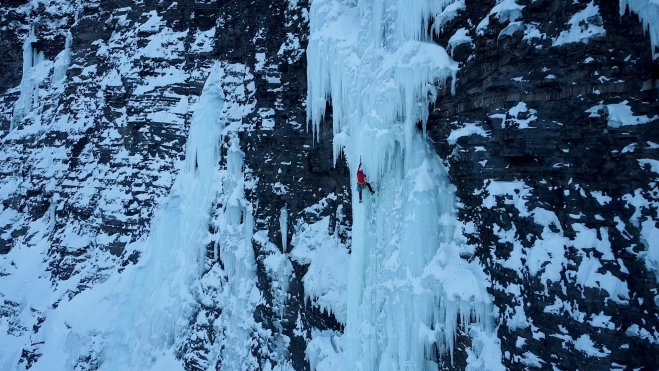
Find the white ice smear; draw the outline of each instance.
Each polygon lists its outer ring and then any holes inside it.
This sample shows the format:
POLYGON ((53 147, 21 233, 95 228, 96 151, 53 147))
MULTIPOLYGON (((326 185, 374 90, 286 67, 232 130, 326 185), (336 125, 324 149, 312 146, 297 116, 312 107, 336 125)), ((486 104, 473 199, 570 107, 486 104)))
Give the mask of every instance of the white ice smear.
POLYGON ((448 45, 450 49, 451 53, 453 53, 456 47, 459 45, 467 43, 473 46, 472 38, 469 34, 468 30, 464 28, 459 28, 448 41, 448 45))
POLYGON ((452 145, 456 144, 458 139, 462 137, 469 136, 473 134, 479 135, 485 137, 489 137, 489 132, 484 129, 480 126, 474 123, 467 123, 461 128, 452 130, 448 138, 447 137, 447 142, 452 145))
POLYGON ((490 16, 496 17, 501 23, 508 22, 514 22, 522 16, 522 9, 525 7, 517 4, 515 0, 497 0, 497 4, 491 9, 489 13, 478 25, 476 29, 479 34, 483 34, 485 28, 489 27, 489 20, 490 16))
POLYGON ((600 191, 591 191, 591 195, 595 198, 600 205, 605 205, 611 202, 612 198, 609 196, 600 191))
POLYGON ((456 17, 459 11, 464 10, 466 6, 465 4, 465 0, 455 0, 445 7, 440 13, 435 16, 435 20, 433 24, 433 30, 436 34, 440 34, 442 32, 445 25, 456 17))
MULTIPOLYGON (((354 174, 360 162, 376 192, 375 196, 364 191, 363 203, 359 203, 357 193, 353 193, 353 235, 347 287, 347 321, 341 349, 343 370, 420 370, 437 368, 436 352, 452 357, 455 336, 459 325, 472 336, 473 346, 469 354, 469 367, 503 370, 499 342, 493 331, 492 302, 486 288, 489 283, 477 260, 468 263, 459 256, 460 246, 454 241, 455 217, 454 186, 450 184, 446 170, 417 127, 418 122, 425 131, 429 102, 434 101, 438 86, 455 76, 457 65, 442 48, 432 42, 428 33, 428 21, 454 1, 415 1, 379 0, 373 1, 319 0, 312 3, 310 14, 310 35, 308 51, 308 116, 316 132, 330 95, 333 107, 334 151, 335 160, 342 152, 354 174)), ((321 364, 323 355, 334 358, 333 351, 312 352, 316 363, 321 364)), ((356 190, 356 179, 352 176, 352 189, 356 190)))
POLYGON ((642 168, 646 168, 647 167, 653 172, 657 174, 659 174, 659 160, 649 159, 638 159, 639 164, 642 168))
POLYGON ((646 220, 641 223, 641 234, 640 238, 642 243, 646 249, 641 255, 646 264, 647 268, 653 272, 659 278, 659 228, 657 228, 656 222, 650 218, 646 218, 646 220))
POLYGON ((575 349, 579 350, 583 352, 590 357, 606 357, 611 352, 604 346, 603 350, 599 350, 595 345, 593 341, 590 339, 590 335, 585 335, 581 335, 574 343, 575 349))
POLYGON ((520 101, 516 106, 512 107, 508 112, 510 116, 513 116, 508 120, 517 124, 519 129, 533 128, 528 125, 537 119, 537 112, 535 109, 531 109, 527 107, 526 103, 520 101), (525 119, 518 118, 521 112, 527 114, 525 119))
POLYGON ((525 31, 525 24, 522 22, 517 21, 519 22, 512 22, 502 30, 499 34, 497 38, 497 40, 504 36, 511 36, 516 32, 521 32, 525 31))

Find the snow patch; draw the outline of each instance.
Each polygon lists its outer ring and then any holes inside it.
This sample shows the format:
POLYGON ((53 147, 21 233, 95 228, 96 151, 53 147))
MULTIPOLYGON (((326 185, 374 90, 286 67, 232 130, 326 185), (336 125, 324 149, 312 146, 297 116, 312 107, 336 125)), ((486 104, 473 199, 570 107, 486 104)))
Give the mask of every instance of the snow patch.
POLYGON ((457 0, 453 1, 446 1, 443 3, 450 3, 438 14, 434 16, 435 20, 433 24, 433 29, 434 33, 439 35, 443 30, 444 26, 447 24, 457 16, 458 12, 465 9, 465 0, 457 0))
POLYGON ((594 5, 594 1, 591 1, 586 8, 573 15, 568 22, 571 28, 567 31, 562 31, 558 37, 554 39, 552 46, 559 46, 570 43, 579 42, 586 43, 596 37, 603 37, 606 33, 605 29, 602 26, 602 20, 599 11, 599 5, 594 5))
POLYGON ((458 138, 469 136, 474 134, 479 135, 485 137, 489 137, 489 133, 480 126, 474 123, 467 123, 461 128, 452 130, 448 138, 447 137, 447 142, 452 145, 456 145, 458 138))
POLYGON ((590 338, 590 335, 584 334, 579 337, 574 343, 575 349, 581 351, 590 357, 597 357, 599 358, 608 356, 611 353, 605 346, 602 351, 598 349, 590 338))
POLYGON ((342 341, 342 334, 329 330, 320 331, 316 329, 312 329, 312 338, 307 345, 305 352, 305 359, 309 362, 311 371, 334 371, 341 370, 343 365, 343 351, 341 347, 342 341))
POLYGON ((645 246, 646 250, 639 256, 643 258, 647 267, 650 271, 654 272, 655 276, 659 279, 659 228, 657 228, 656 221, 650 218, 648 218, 641 223, 641 233, 640 235, 641 243, 645 246))
POLYGON ((599 117, 603 116, 608 118, 608 126, 612 128, 619 128, 622 126, 629 126, 645 124, 655 120, 659 119, 659 116, 650 117, 646 116, 634 116, 627 100, 617 104, 600 105, 592 107, 584 112, 590 113, 590 117, 599 117))
POLYGON ((511 121, 516 123, 519 129, 525 129, 530 128, 529 123, 537 120, 537 110, 528 108, 525 102, 520 102, 515 106, 508 111, 508 115, 513 117, 507 120, 511 121), (526 118, 520 118, 520 114, 525 114, 526 118))
POLYGON ((649 168, 649 170, 655 173, 659 174, 659 160, 649 159, 639 159, 637 160, 640 166, 644 169, 649 168))
POLYGON ((522 17, 522 10, 525 6, 518 5, 515 0, 498 0, 498 3, 492 8, 487 16, 480 22, 476 28, 477 33, 480 35, 484 34, 484 29, 489 26, 489 22, 490 16, 496 17, 501 23, 506 22, 514 22, 518 19, 522 17))
POLYGON ((473 42, 468 30, 464 28, 460 28, 452 35, 448 42, 449 49, 452 54, 456 46, 463 44, 470 44, 473 48, 473 42))
POLYGON ((347 319, 346 310, 347 279, 348 275, 349 256, 347 248, 341 243, 337 235, 329 235, 329 215, 315 223, 309 224, 303 223, 298 226, 290 244, 294 247, 291 252, 291 258, 301 264, 309 265, 307 272, 303 278, 305 298, 324 311, 334 314, 338 321, 345 324, 347 319))

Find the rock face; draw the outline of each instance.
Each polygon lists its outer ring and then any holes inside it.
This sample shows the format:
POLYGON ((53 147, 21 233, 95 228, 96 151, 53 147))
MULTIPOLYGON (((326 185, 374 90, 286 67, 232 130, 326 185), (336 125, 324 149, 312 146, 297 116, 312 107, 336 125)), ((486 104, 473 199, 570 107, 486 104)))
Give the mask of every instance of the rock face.
MULTIPOLYGON (((244 325, 252 337, 243 369, 310 369, 307 345, 314 331, 343 331, 340 315, 325 310, 322 300, 305 291, 304 277, 314 264, 291 252, 311 226, 328 224, 327 234, 343 254, 350 250, 350 172, 343 161, 333 164, 331 105, 318 133, 306 129, 306 58, 308 1, 260 0, 241 2, 191 0, 169 1, 6 1, 0 9, 0 134, 3 138, 0 153, 0 278, 25 275, 34 287, 48 286, 49 294, 34 302, 0 289, 0 344, 12 344, 0 367, 13 370, 35 367, 49 347, 38 332, 42 326, 50 326, 58 306, 137 263, 144 253, 134 243, 149 234, 152 222, 168 196, 185 155, 186 140, 195 106, 213 64, 225 69, 225 110, 244 154, 245 198, 254 211, 256 236, 253 240, 258 296, 252 323, 244 325), (290 271, 282 281, 271 270, 272 260, 282 257, 290 271), (44 262, 26 275, 23 262, 44 262), (27 53, 35 68, 24 68, 27 53)), ((466 0, 435 37, 461 64, 454 96, 448 90, 436 99, 426 131, 448 167, 461 204, 458 215, 466 241, 465 259, 478 259, 491 278, 490 292, 499 311, 499 338, 507 369, 591 369, 659 367, 657 278, 659 265, 657 230, 659 145, 659 68, 637 15, 627 12, 620 16, 618 1, 505 0, 512 10, 497 13, 495 0, 466 0)), ((218 329, 224 304, 205 291, 186 331, 170 342, 186 370, 228 369, 221 356, 231 340, 218 329)), ((84 355, 72 361, 70 369, 93 370, 102 365, 101 336, 93 335, 84 355)), ((225 263, 214 253, 216 226, 209 222, 210 236, 201 281, 212 282, 225 263)), ((465 369, 468 336, 458 337, 454 362, 443 361, 440 369, 465 369)), ((220 147, 224 156, 231 148, 227 135, 220 147)), ((226 206, 216 201, 211 215, 226 206)), ((225 155, 218 168, 228 167, 225 155)))
POLYGON ((621 367, 657 367, 656 335, 644 336, 638 333, 657 334, 656 268, 642 260, 657 243, 646 237, 657 221, 656 172, 646 165, 658 160, 659 120, 640 125, 619 122, 621 106, 636 116, 656 117, 659 112, 657 61, 652 62, 649 41, 635 13, 620 15, 618 2, 594 2, 599 8, 598 15, 579 25, 580 29, 599 27, 606 31, 590 39, 555 45, 574 14, 593 6, 592 2, 523 1, 517 27, 492 15, 488 26, 479 34, 477 26, 495 5, 495 1, 466 1, 466 9, 447 25, 436 41, 445 46, 457 29, 466 28, 473 39, 452 49, 454 58, 462 63, 457 78, 456 94, 439 97, 428 124, 428 133, 441 157, 445 158, 462 205, 458 218, 471 228, 465 234, 492 280, 491 292, 500 311, 499 335, 507 368, 605 369, 617 364, 621 367), (592 342, 598 350, 592 353, 582 345, 592 342))

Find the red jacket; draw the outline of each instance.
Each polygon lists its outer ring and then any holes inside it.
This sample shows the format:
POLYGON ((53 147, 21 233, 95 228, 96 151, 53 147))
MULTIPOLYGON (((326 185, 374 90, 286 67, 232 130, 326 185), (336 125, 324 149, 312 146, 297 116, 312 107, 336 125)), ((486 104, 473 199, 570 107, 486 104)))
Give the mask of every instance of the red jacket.
POLYGON ((364 172, 361 169, 361 165, 358 169, 357 174, 357 180, 358 180, 357 184, 360 185, 364 183, 365 181, 366 176, 364 172))

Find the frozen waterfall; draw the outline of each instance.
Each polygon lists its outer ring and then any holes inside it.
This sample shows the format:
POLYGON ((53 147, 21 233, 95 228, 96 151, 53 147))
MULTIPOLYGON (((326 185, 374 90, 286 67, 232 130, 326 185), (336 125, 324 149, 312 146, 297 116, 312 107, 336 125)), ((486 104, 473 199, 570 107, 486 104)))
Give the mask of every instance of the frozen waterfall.
POLYGON ((224 67, 219 63, 213 67, 193 115, 187 144, 185 166, 180 172, 159 218, 155 220, 145 254, 130 280, 133 286, 126 300, 120 306, 120 317, 109 338, 107 352, 100 370, 182 370, 181 361, 175 358, 180 342, 190 331, 190 321, 194 319, 200 305, 222 307, 222 315, 211 324, 219 342, 206 359, 209 365, 217 363, 220 358, 223 369, 234 370, 249 368, 255 362, 251 353, 252 329, 256 327, 253 315, 260 296, 256 284, 256 264, 251 243, 255 231, 251 204, 244 199, 243 154, 235 131, 225 126, 229 120, 225 115, 223 85, 226 79, 224 67), (216 263, 205 267, 205 254, 207 246, 212 246, 215 260, 221 259, 222 265, 216 263), (220 148, 226 142, 226 168, 220 169, 220 148), (202 276, 205 268, 211 270, 202 276))
MULTIPOLYGON (((201 280, 205 267, 205 252, 211 238, 208 227, 215 218, 224 217, 218 238, 230 239, 233 243, 220 242, 222 259, 229 274, 229 284, 210 283, 215 287, 220 287, 229 295, 235 295, 239 310, 226 305, 226 314, 239 313, 240 318, 251 317, 244 304, 254 300, 249 287, 254 286, 255 264, 251 248, 244 248, 243 238, 249 241, 253 230, 250 206, 241 202, 243 184, 241 150, 232 146, 227 157, 227 170, 220 170, 220 148, 225 131, 223 116, 224 97, 222 86, 224 71, 218 63, 211 71, 193 114, 186 150, 186 161, 182 163, 176 180, 164 205, 157 211, 149 234, 126 246, 127 253, 139 250, 142 254, 136 265, 128 265, 122 273, 109 275, 106 280, 68 300, 61 300, 57 308, 50 308, 43 314, 46 319, 37 335, 43 342, 43 356, 32 366, 33 370, 73 370, 80 361, 90 356, 100 370, 110 371, 121 370, 183 370, 181 361, 176 359, 176 353, 190 330, 190 322, 200 305, 200 287, 209 284, 201 280), (228 199, 226 208, 219 217, 213 203, 221 196, 228 199)), ((249 331, 238 329, 233 333, 241 340, 249 339, 249 331)), ((44 289, 44 303, 52 303, 56 294, 44 289)), ((43 221, 45 231, 53 222, 54 214, 43 221)), ((241 345, 238 358, 245 359, 241 345)))
POLYGON ((43 52, 37 51, 33 44, 36 40, 34 26, 32 26, 28 35, 23 44, 23 56, 22 77, 20 87, 20 96, 14 106, 11 124, 11 130, 37 105, 39 96, 39 83, 49 75, 52 62, 46 60, 43 52), (44 66, 36 67, 43 62, 44 66))
MULTIPOLYGON (((431 41, 427 31, 431 20, 454 1, 348 0, 317 0, 312 3, 310 15, 311 32, 308 50, 308 118, 317 131, 328 100, 332 101, 335 160, 343 153, 354 175, 360 162, 377 193, 372 196, 365 192, 364 203, 358 203, 357 194, 353 192, 353 240, 348 287, 347 323, 342 345, 344 370, 437 370, 440 355, 448 353, 451 360, 458 323, 473 338, 468 361, 469 369, 503 369, 499 342, 494 331, 492 302, 486 288, 489 283, 477 260, 468 262, 460 257, 454 234, 456 199, 446 169, 424 136, 428 106, 451 77, 454 83, 458 66, 444 49, 431 41), (420 121, 424 132, 416 130, 420 121)), ((315 358, 311 369, 320 369, 320 359, 315 358)), ((353 176, 352 189, 356 189, 356 180, 353 176)))

